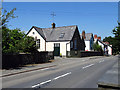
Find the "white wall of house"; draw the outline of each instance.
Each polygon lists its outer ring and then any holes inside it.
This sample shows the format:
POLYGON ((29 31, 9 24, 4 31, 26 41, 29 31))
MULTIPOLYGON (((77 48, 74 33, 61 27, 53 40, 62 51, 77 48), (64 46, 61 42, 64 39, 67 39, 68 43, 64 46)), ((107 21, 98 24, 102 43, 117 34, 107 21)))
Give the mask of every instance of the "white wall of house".
POLYGON ((28 33, 28 37, 29 36, 36 38, 37 36, 37 39, 40 39, 40 48, 38 48, 38 51, 45 51, 45 41, 35 29, 34 28, 28 33), (34 35, 33 33, 34 31, 34 35))
POLYGON ((98 43, 102 48, 103 52, 104 50, 104 44, 98 41, 98 43))
POLYGON ((60 43, 60 53, 63 55, 61 56, 66 56, 66 50, 69 51, 70 51, 70 44, 66 44, 70 42, 69 41, 65 42, 46 42, 46 51, 54 51, 54 43, 60 43))
POLYGON ((111 55, 112 55, 112 47, 108 46, 108 54, 111 55))
POLYGON ((70 42, 68 42, 67 45, 67 51, 70 51, 70 42))
POLYGON ((95 37, 94 39, 94 43, 96 43, 97 39, 95 37))
POLYGON ((90 41, 85 41, 85 46, 86 44, 85 51, 90 51, 90 41))

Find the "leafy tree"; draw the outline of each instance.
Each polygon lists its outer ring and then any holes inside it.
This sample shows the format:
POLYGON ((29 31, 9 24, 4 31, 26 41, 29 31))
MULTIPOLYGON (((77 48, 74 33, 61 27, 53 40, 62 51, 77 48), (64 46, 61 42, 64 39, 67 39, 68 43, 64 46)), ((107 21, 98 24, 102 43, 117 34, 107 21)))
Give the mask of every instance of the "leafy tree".
POLYGON ((30 53, 37 52, 36 42, 35 42, 33 37, 26 36, 20 40, 16 46, 19 51, 19 52, 23 52, 27 53, 32 52, 30 53))
POLYGON ((109 44, 113 44, 113 37, 109 36, 110 37, 105 37, 103 40, 103 42, 109 42, 109 44))
POLYGON ((102 47, 97 43, 99 42, 97 42, 93 44, 93 48, 96 52, 97 51, 103 52, 102 47))
POLYGON ((114 35, 114 39, 115 43, 114 41, 115 45, 116 46, 114 46, 116 50, 116 53, 120 53, 120 23, 118 21, 118 26, 115 26, 117 27, 113 29, 113 33, 115 36, 114 35))
POLYGON ((24 32, 20 32, 22 31, 18 29, 9 30, 11 29, 7 28, 7 24, 11 18, 15 18, 14 13, 15 9, 16 10, 15 8, 13 9, 9 12, 8 13, 5 9, 3 14, 2 17, 2 53, 20 53, 22 52, 27 53, 37 51, 36 45, 36 41, 35 43, 34 38, 26 36, 24 32))
POLYGON ((108 36, 110 37, 106 37, 102 40, 105 42, 109 42, 110 44, 111 45, 112 45, 113 52, 114 54, 118 54, 120 51, 120 24, 119 22, 117 27, 116 25, 116 28, 113 29, 112 32, 115 36, 114 37, 108 36))
POLYGON ((14 15, 14 10, 15 12, 16 8, 14 8, 9 12, 6 11, 8 10, 2 9, 3 10, 3 14, 1 18, 3 19, 1 19, 2 21, 2 25, 1 23, 2 27, 6 27, 6 26, 10 19, 12 19, 18 17, 14 15))
POLYGON ((33 37, 26 36, 24 33, 25 32, 22 32, 18 29, 11 30, 7 28, 3 29, 2 35, 3 33, 2 37, 3 35, 2 44, 2 52, 5 53, 23 53, 21 52, 27 53, 36 51, 37 47, 36 49, 36 42, 35 42, 33 37))

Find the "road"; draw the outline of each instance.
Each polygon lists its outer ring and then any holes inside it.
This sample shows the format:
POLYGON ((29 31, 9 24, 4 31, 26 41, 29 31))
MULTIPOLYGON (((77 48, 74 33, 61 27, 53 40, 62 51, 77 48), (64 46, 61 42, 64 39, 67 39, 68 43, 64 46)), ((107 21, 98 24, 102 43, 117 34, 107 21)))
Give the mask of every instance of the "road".
POLYGON ((2 78, 2 83, 3 83, 2 87, 5 88, 97 88, 97 82, 100 77, 108 70, 117 62, 118 58, 117 56, 109 56, 111 57, 107 57, 93 58, 95 57, 87 58, 67 58, 58 63, 57 64, 55 67, 45 68, 46 69, 37 70, 29 72, 19 74, 15 75, 13 75, 5 77, 2 78))

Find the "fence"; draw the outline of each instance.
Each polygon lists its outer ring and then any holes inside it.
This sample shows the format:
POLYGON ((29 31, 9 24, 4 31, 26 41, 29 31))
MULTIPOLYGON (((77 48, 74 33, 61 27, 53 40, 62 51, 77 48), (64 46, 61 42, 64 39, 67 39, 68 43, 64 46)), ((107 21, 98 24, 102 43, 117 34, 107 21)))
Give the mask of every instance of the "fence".
POLYGON ((2 57, 2 68, 14 68, 28 64, 43 63, 47 62, 51 59, 55 59, 54 58, 53 52, 37 52, 39 53, 27 54, 15 54, 17 55, 13 54, 3 54, 2 57))
POLYGON ((95 56, 102 56, 103 54, 103 53, 95 51, 67 51, 67 57, 82 57, 95 56))

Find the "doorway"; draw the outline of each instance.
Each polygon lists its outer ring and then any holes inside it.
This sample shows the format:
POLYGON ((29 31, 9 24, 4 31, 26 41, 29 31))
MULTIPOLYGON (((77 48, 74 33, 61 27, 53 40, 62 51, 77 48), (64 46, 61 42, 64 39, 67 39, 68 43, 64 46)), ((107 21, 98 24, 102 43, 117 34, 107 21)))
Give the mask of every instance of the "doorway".
POLYGON ((60 43, 54 43, 54 56, 60 56, 60 43))

